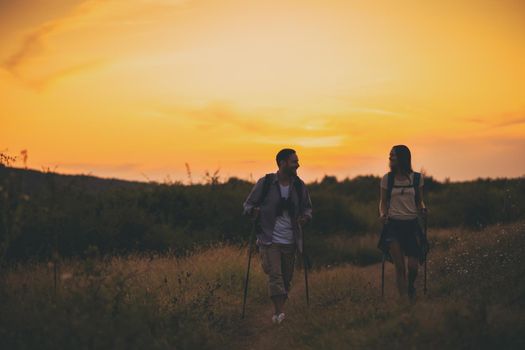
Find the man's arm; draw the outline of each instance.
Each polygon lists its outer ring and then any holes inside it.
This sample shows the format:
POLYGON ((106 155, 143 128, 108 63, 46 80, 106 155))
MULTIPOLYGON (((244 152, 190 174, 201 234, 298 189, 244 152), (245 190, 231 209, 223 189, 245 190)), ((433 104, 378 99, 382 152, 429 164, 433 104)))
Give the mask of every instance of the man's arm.
POLYGON ((300 216, 305 217, 304 222, 308 221, 312 219, 312 204, 310 196, 305 184, 303 181, 302 192, 303 190, 302 197, 304 198, 302 211, 300 216))
POLYGON ((259 179, 252 189, 247 198, 243 204, 243 215, 248 215, 252 214, 254 208, 260 204, 257 203, 260 198, 262 194, 263 187, 264 177, 259 179))

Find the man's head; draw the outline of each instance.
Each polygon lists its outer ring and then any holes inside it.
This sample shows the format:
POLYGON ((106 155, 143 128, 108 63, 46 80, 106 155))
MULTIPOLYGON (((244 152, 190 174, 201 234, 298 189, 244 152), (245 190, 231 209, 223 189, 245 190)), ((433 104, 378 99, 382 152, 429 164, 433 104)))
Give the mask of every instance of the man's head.
POLYGON ((280 172, 290 175, 297 175, 297 168, 299 168, 299 162, 298 157, 295 150, 287 148, 279 151, 276 156, 276 161, 280 172))

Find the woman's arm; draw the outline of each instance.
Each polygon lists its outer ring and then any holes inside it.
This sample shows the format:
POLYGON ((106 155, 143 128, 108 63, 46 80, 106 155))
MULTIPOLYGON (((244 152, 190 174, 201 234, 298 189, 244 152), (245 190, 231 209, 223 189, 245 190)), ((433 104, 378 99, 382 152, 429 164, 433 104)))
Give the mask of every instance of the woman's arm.
POLYGON ((380 217, 383 222, 386 222, 388 211, 386 199, 387 195, 387 189, 381 188, 380 191, 380 196, 379 207, 380 217))
POLYGON ((421 175, 419 187, 419 202, 415 204, 420 212, 426 213, 427 210, 424 201, 424 181, 422 173, 421 175))
POLYGON ((423 188, 423 186, 420 186, 419 193, 419 203, 416 203, 416 204, 418 208, 421 212, 426 212, 427 210, 426 206, 424 202, 423 193, 424 193, 423 188))

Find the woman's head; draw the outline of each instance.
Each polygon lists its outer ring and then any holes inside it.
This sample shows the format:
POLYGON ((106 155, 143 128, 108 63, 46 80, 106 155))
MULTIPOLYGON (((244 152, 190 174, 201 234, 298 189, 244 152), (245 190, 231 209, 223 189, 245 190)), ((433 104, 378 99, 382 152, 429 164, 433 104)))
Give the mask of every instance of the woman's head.
POLYGON ((390 170, 395 173, 399 173, 408 174, 413 172, 411 162, 411 153, 408 147, 404 145, 395 145, 391 150, 389 157, 389 162, 390 170))

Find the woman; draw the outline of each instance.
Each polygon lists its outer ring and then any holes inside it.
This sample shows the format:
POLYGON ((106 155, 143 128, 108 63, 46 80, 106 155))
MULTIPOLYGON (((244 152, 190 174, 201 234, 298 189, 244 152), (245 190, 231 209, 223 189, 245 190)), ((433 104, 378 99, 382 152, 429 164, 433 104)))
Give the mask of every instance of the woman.
POLYGON ((385 225, 380 242, 380 246, 386 254, 390 256, 395 266, 396 274, 396 281, 400 296, 408 295, 411 301, 415 300, 415 289, 414 284, 418 271, 418 264, 422 259, 426 245, 426 240, 419 225, 418 214, 426 215, 426 209, 423 199, 423 177, 420 173, 416 173, 412 170, 410 149, 404 145, 395 145, 390 152, 389 160, 390 172, 384 175, 381 181, 381 193, 379 206, 381 222, 385 225), (407 256, 408 274, 408 284, 406 279, 405 256, 407 256))

